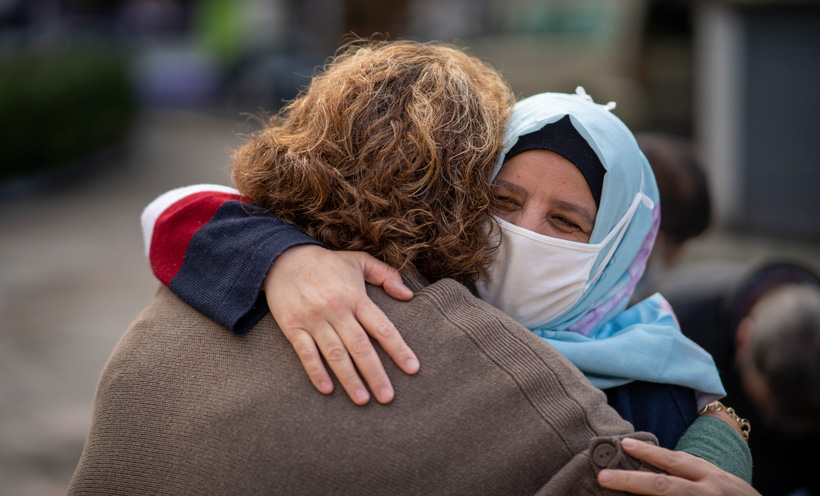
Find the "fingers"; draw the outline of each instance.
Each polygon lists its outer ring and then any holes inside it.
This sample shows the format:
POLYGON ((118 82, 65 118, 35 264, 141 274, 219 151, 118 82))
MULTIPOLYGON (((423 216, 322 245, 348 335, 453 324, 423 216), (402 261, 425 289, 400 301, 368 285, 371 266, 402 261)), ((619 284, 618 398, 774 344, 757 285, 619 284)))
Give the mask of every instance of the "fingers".
POLYGON ((368 372, 360 371, 365 378, 370 377, 377 386, 376 393, 377 399, 381 402, 389 402, 393 396, 393 390, 382 368, 380 377, 378 371, 373 371, 375 359, 375 366, 381 368, 381 364, 366 335, 364 335, 364 341, 358 338, 346 337, 349 341, 345 342, 346 331, 337 333, 329 324, 324 324, 323 328, 314 330, 314 338, 319 349, 337 379, 352 401, 358 405, 364 405, 370 400, 370 396, 355 367, 351 356, 355 356, 368 372), (390 390, 386 394, 383 390, 385 383, 390 390), (372 358, 368 352, 368 346, 372 352, 372 358))
POLYGON ((371 399, 365 384, 367 384, 378 402, 384 404, 391 402, 395 395, 394 390, 380 358, 367 334, 351 317, 346 323, 335 328, 326 322, 318 325, 312 332, 312 337, 306 331, 286 332, 286 336, 296 335, 291 341, 314 386, 322 392, 330 392, 324 384, 325 380, 330 380, 318 354, 310 355, 311 349, 305 341, 315 342, 313 350, 317 348, 343 388, 354 403, 358 405, 366 404, 371 399))
POLYGON ((412 291, 404 285, 397 270, 362 252, 333 252, 320 247, 308 245, 292 248, 279 257, 270 270, 264 282, 265 295, 271 312, 288 339, 294 347, 314 386, 323 393, 331 392, 333 386, 322 357, 347 393, 356 404, 366 404, 370 398, 365 382, 379 403, 389 403, 394 397, 394 390, 370 338, 376 339, 404 373, 412 374, 419 370, 418 360, 388 318, 368 297, 364 282, 383 285, 388 294, 403 301, 412 298, 412 291))
MULTIPOLYGON (((605 488, 617 490, 643 495, 672 495, 697 494, 688 492, 694 490, 693 483, 689 480, 672 475, 641 471, 617 470, 606 469, 598 473, 598 483, 605 488)), ((665 449, 630 438, 626 438, 621 441, 621 446, 628 454, 637 459, 642 460, 656 467, 669 471, 677 470, 677 476, 681 471, 681 458, 677 455, 683 455, 683 461, 690 455, 665 449)))
MULTIPOLYGON (((360 301, 355 310, 355 317, 368 334, 379 342, 382 347, 404 373, 415 374, 419 369, 418 359, 389 319, 369 298, 365 298, 360 301)), ((412 291, 405 286, 398 271, 390 266, 365 253, 357 252, 359 262, 362 266, 365 280, 373 285, 381 285, 389 295, 397 299, 406 301, 413 297, 412 291)))
POLYGON ((379 307, 370 300, 361 300, 355 311, 355 317, 370 336, 374 338, 402 371, 411 375, 419 371, 419 362, 417 357, 404 340, 396 328, 379 307))
POLYGON ((309 377, 311 382, 317 390, 324 394, 329 394, 334 390, 332 381, 324 366, 321 356, 313 339, 308 333, 302 330, 296 330, 292 331, 283 331, 286 337, 292 345, 309 377))
MULTIPOLYGON (((342 325, 336 328, 339 336, 362 378, 367 384, 379 403, 386 404, 393 400, 394 391, 380 358, 375 349, 368 335, 355 319, 350 318, 342 325)), ((335 374, 347 391, 349 387, 345 385, 346 378, 338 374, 334 368, 335 374)), ((354 383, 351 377, 350 384, 354 383)))
POLYGON ((621 443, 623 449, 631 456, 644 461, 671 474, 683 477, 692 480, 699 480, 706 476, 714 466, 707 461, 684 452, 674 451, 629 438, 624 438, 621 443))
POLYGON ((609 489, 628 492, 633 494, 646 495, 668 495, 687 494, 686 489, 681 487, 676 483, 687 482, 667 475, 648 472, 605 469, 598 473, 598 482, 603 487, 609 489))
POLYGON ((661 469, 667 470, 670 474, 664 474, 640 471, 604 469, 598 475, 598 482, 602 487, 642 495, 753 495, 758 494, 751 486, 737 477, 725 472, 704 460, 683 452, 678 452, 655 446, 632 439, 626 438, 621 441, 622 448, 630 455, 661 469))
POLYGON ((410 300, 413 296, 413 292, 404 284, 399 271, 392 267, 363 252, 357 252, 356 255, 362 267, 365 281, 373 285, 382 286, 386 293, 392 297, 399 300, 404 301, 410 300))
MULTIPOLYGON (((598 477, 599 484, 606 488, 630 492, 635 494, 650 495, 677 494, 669 491, 675 490, 674 485, 678 481, 665 474, 649 472, 607 469, 599 472, 598 477)), ((678 453, 630 438, 623 438, 620 445, 628 454, 637 459, 642 460, 658 468, 668 470, 670 466, 676 465, 669 458, 670 454, 674 455, 678 453)))
POLYGON ((345 391, 353 402, 358 405, 363 405, 369 402, 370 396, 359 375, 360 372, 375 393, 376 399, 381 403, 389 403, 394 398, 394 391, 377 355, 364 331, 359 330, 365 341, 355 336, 346 344, 341 337, 345 332, 338 334, 328 325, 322 332, 314 330, 314 336, 301 329, 282 331, 290 342, 315 388, 324 394, 333 392, 333 383, 322 360, 322 355, 345 391))

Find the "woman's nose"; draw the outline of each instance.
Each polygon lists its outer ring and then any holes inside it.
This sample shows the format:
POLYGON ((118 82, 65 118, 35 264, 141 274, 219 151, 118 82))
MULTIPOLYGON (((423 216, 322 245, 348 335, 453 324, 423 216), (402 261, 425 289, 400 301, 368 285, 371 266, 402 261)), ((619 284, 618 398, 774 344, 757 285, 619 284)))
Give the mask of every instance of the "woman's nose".
POLYGON ((515 212, 511 213, 510 218, 505 218, 505 220, 519 227, 538 233, 543 226, 543 215, 533 209, 524 208, 515 212))

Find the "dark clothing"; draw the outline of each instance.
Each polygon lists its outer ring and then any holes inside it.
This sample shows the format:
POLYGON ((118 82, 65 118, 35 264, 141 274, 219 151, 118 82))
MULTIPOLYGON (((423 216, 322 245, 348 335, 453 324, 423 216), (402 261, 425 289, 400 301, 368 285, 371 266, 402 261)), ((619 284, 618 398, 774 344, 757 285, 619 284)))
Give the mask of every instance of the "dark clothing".
POLYGON ((185 302, 238 335, 245 332, 258 322, 269 310, 261 290, 264 279, 276 258, 287 249, 297 245, 310 244, 322 245, 296 228, 237 194, 209 191, 191 194, 168 206, 155 221, 151 229, 149 256, 152 268, 157 278, 185 302))
POLYGON ((809 491, 809 495, 820 495, 820 481, 814 471, 812 454, 820 442, 820 435, 795 437, 772 425, 768 424, 752 401, 744 392, 739 372, 735 364, 735 335, 738 324, 748 312, 754 302, 766 291, 784 282, 801 282, 817 284, 818 280, 809 270, 787 263, 774 263, 750 270, 727 268, 720 273, 720 285, 705 285, 700 273, 691 273, 692 285, 682 284, 680 279, 674 283, 675 289, 661 288, 675 310, 684 333, 711 353, 720 372, 727 396, 723 403, 734 408, 739 415, 749 419, 751 423, 749 446, 754 457, 753 486, 765 496, 786 496, 801 488, 809 491))
POLYGON ((697 410, 694 392, 689 388, 674 385, 650 383, 643 381, 635 381, 625 385, 604 390, 608 402, 623 418, 631 423, 636 430, 652 432, 658 439, 660 446, 673 450, 683 433, 697 419, 697 410))

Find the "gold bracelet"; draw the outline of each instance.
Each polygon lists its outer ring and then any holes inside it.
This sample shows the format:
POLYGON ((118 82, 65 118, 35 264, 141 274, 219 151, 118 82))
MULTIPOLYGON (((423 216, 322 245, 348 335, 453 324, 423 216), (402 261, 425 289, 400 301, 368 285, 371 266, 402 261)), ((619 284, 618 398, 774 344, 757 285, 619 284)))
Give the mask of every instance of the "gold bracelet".
POLYGON ((708 404, 700 411, 698 415, 702 415, 708 411, 726 411, 738 424, 743 438, 748 444, 749 434, 751 429, 750 422, 746 419, 739 417, 736 413, 733 408, 724 406, 720 401, 715 401, 708 404))

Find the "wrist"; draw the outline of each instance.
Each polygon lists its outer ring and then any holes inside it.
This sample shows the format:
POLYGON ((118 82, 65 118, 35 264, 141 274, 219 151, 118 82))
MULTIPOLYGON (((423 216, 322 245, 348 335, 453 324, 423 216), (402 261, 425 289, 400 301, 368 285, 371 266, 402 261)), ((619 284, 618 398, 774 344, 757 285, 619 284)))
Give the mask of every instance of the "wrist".
MULTIPOLYGON (((298 245, 292 246, 282 252, 272 263, 263 281, 262 289, 267 292, 278 269, 289 264, 291 262, 312 249, 325 249, 320 246, 313 244, 302 244, 298 245)), ((294 264, 290 266, 298 266, 298 261, 294 264)))
POLYGON ((734 428, 737 433, 748 443, 749 435, 751 428, 750 423, 747 419, 739 417, 733 408, 726 406, 719 401, 713 401, 705 406, 698 414, 700 416, 712 416, 722 420, 734 428))

